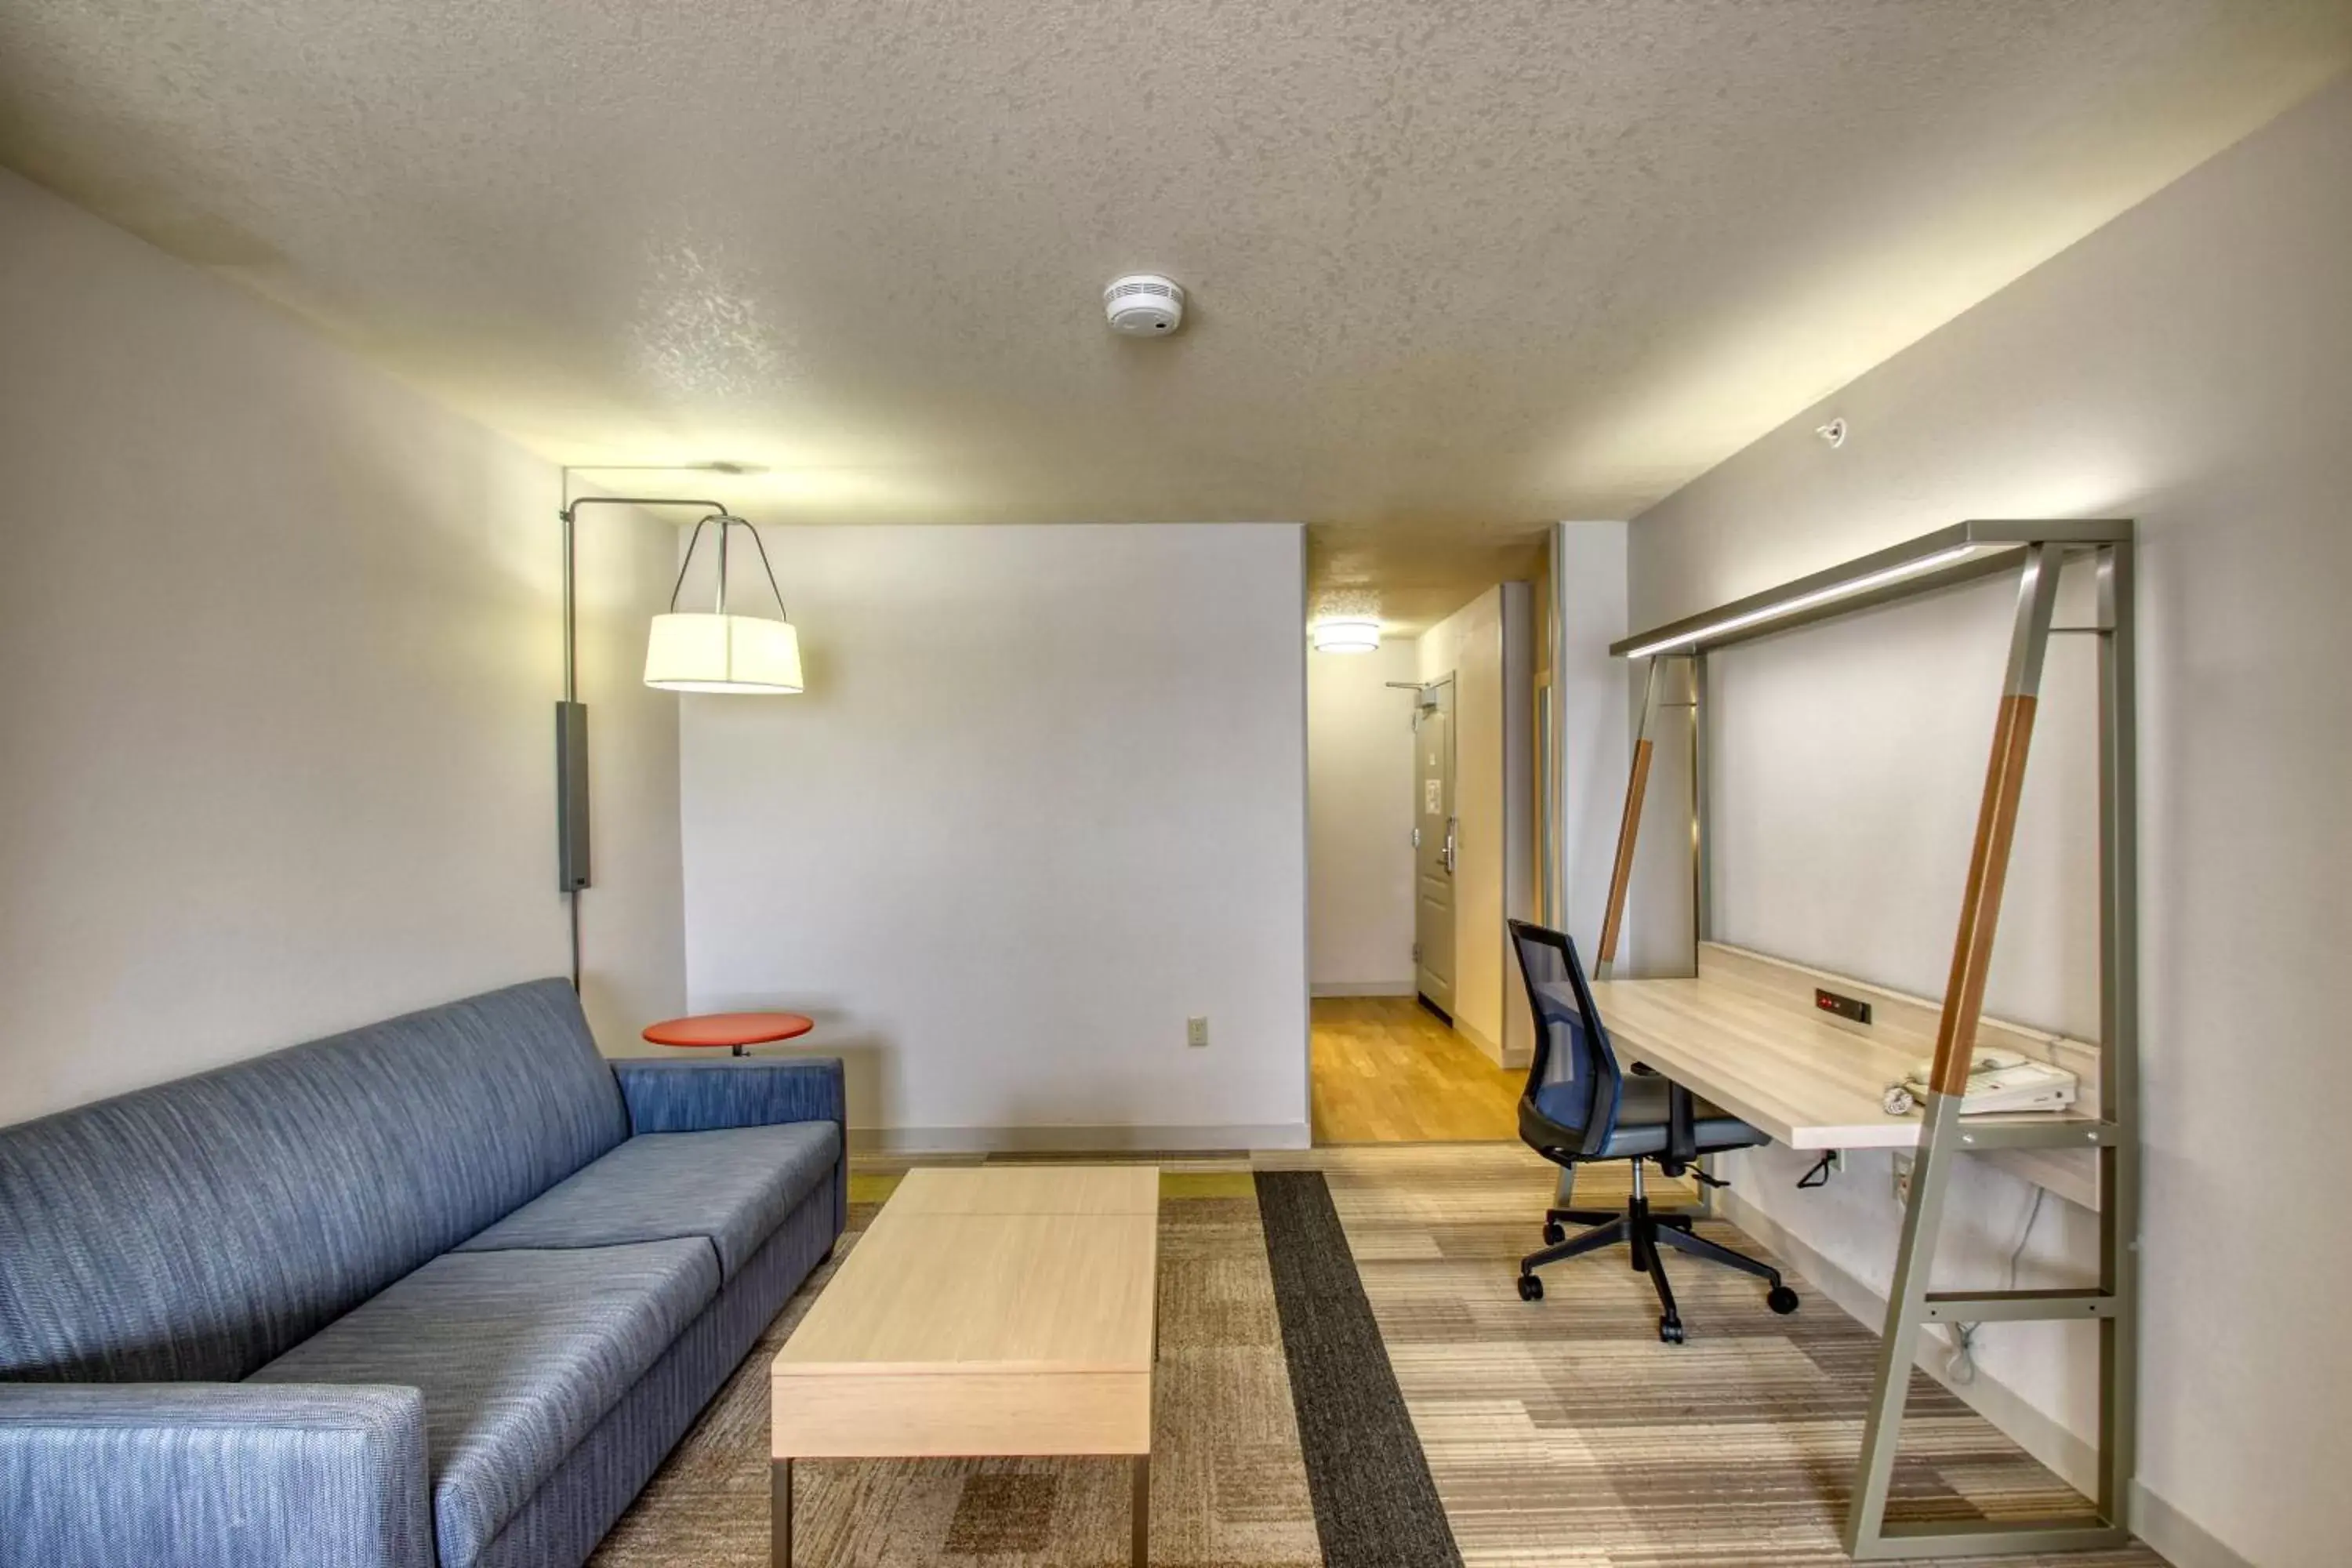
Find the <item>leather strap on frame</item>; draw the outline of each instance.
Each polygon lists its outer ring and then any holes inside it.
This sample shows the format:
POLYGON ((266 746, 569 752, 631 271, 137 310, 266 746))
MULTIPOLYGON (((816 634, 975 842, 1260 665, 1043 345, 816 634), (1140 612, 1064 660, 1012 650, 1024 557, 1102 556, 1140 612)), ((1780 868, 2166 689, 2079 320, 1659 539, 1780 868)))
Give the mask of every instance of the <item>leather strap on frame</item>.
POLYGON ((1998 714, 1987 778, 1929 1079, 1932 1089, 1948 1095, 1963 1095, 1971 1063, 2007 871, 2037 702, 2032 695, 2013 694, 2003 697, 1998 714))
POLYGON ((1646 738, 1636 742, 1598 952, 1600 963, 1610 963, 1615 959, 1654 744, 1646 738))

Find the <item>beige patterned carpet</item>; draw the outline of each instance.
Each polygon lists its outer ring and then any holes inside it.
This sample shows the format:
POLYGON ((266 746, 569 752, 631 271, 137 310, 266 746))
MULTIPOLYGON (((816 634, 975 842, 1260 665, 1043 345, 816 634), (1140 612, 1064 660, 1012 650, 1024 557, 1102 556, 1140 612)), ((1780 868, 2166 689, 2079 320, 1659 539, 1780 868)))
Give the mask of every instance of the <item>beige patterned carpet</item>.
MULTIPOLYGON (((1246 1165, 1164 1177, 1160 1269, 1160 1359, 1156 1375, 1151 1535, 1154 1563, 1304 1565, 1320 1563, 1255 1196, 1246 1165)), ((1130 1475, 1126 1460, 1071 1460, 803 1462, 797 1467, 795 1563, 805 1565, 983 1563, 1002 1568, 1128 1563, 1130 1475)), ((599 1568, 764 1568, 769 1562, 768 1365, 834 1266, 797 1295, 593 1560, 599 1568)), ((862 1175, 854 1183, 850 1245, 877 1207, 889 1178, 862 1175)))
MULTIPOLYGON (((1691 1342, 1670 1348, 1654 1339, 1655 1300, 1619 1252, 1559 1266, 1542 1303, 1520 1303, 1512 1286, 1516 1258, 1532 1248, 1552 1173, 1514 1144, 1329 1149, 1299 1155, 1163 1160, 1161 1348, 1153 1465, 1152 1562, 1163 1568, 1260 1568, 1321 1562, 1250 1170, 1322 1169, 1465 1563, 1627 1568, 1825 1568, 1846 1561, 1836 1542, 1875 1353, 1875 1336, 1816 1294, 1786 1320, 1765 1311, 1751 1280, 1686 1260, 1670 1263, 1691 1342)), ((808 1568, 889 1568, 930 1563, 1109 1568, 1126 1562, 1129 1478, 1122 1461, 810 1462, 800 1467, 797 1561, 808 1568)), ((598 1568, 754 1567, 768 1563, 767 1364, 826 1276, 798 1295, 597 1554, 598 1568)), ((1896 1490, 1905 1516, 2003 1517, 2083 1504, 2062 1484, 1924 1375, 1916 1379, 1896 1490)), ((860 1165, 847 1245, 887 1194, 891 1175, 860 1165)), ((2161 1568, 2152 1552, 2048 1558, 2054 1568, 2161 1568)), ((1605 1207, 1622 1193, 1591 1178, 1578 1202, 1605 1207)), ((1707 1227, 1723 1241, 1754 1249, 1728 1226, 1707 1227)))

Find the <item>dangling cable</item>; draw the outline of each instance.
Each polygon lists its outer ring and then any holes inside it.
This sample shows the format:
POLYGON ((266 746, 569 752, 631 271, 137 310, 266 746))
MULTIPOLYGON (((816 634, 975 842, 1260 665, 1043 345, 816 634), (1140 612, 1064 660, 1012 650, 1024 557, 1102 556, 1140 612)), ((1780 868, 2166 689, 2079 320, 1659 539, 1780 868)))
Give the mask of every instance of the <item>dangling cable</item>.
MULTIPOLYGON (((1976 1336, 1983 1325, 1980 1321, 1951 1324, 1952 1350, 1947 1364, 1947 1375, 1952 1383, 1964 1386, 1974 1383, 1977 1371, 1975 1357, 1976 1336)), ((2047 1189, 2037 1185, 2017 1243, 2009 1255, 2002 1289, 2014 1289, 2022 1255, 2026 1249, 2047 1195, 2047 1189)))

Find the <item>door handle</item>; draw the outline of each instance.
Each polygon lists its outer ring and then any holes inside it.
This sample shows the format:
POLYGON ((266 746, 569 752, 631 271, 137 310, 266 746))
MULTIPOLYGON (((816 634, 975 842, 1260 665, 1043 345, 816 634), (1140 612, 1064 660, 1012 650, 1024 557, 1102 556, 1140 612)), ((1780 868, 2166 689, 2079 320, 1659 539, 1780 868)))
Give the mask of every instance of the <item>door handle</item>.
POLYGON ((1448 817, 1445 837, 1443 847, 1443 862, 1445 869, 1451 874, 1456 868, 1456 861, 1458 818, 1448 817))

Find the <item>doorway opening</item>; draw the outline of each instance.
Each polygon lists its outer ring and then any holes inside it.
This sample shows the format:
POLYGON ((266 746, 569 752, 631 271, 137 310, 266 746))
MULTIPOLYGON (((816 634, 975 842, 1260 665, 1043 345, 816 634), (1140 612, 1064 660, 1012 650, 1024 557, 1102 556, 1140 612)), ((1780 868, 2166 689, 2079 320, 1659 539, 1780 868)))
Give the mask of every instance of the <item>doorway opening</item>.
POLYGON ((1538 912, 1535 770, 1532 584, 1496 583, 1434 625, 1357 656, 1308 655, 1310 1096, 1315 1143, 1512 1140, 1530 1038, 1523 994, 1509 966, 1505 921, 1538 912))

